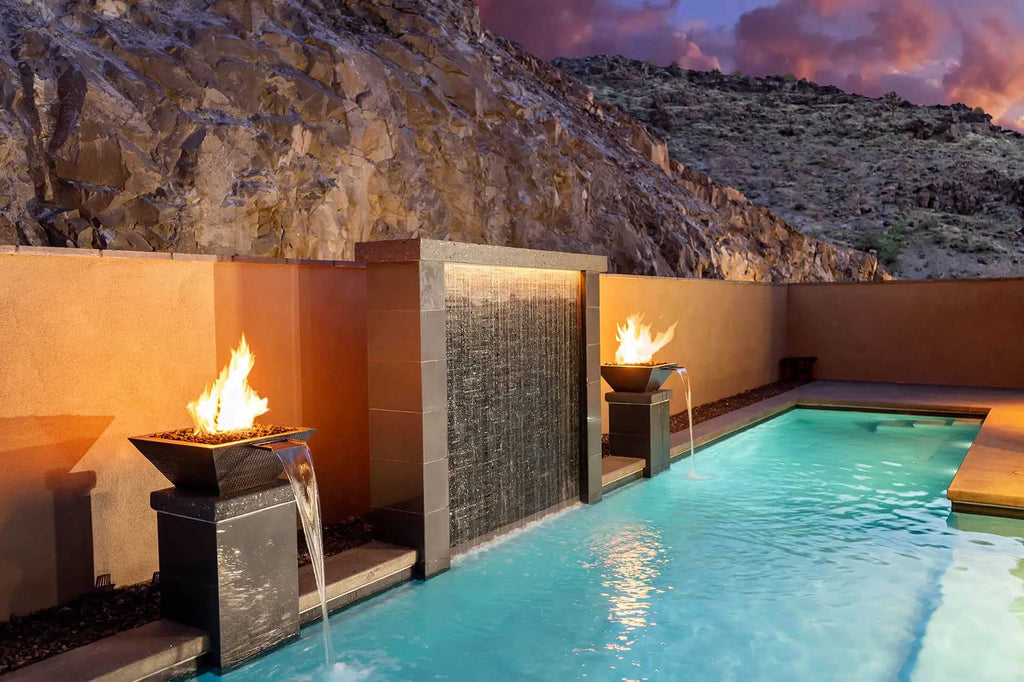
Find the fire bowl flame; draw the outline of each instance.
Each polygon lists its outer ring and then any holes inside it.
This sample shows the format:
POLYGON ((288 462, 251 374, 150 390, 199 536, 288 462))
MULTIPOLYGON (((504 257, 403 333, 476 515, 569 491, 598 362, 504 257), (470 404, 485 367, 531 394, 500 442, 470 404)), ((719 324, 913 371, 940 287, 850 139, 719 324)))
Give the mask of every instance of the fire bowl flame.
POLYGON ((260 429, 248 429, 237 434, 244 437, 226 442, 211 444, 173 438, 192 430, 165 432, 129 438, 130 442, 168 479, 177 487, 224 496, 231 495, 273 483, 282 472, 282 464, 272 449, 263 446, 288 440, 306 442, 316 430, 308 428, 263 427, 263 435, 243 438, 251 433, 260 433, 260 429))
POLYGON ((618 364, 601 365, 601 375, 615 392, 646 393, 657 391, 677 368, 677 363, 665 363, 661 364, 632 365, 618 364))

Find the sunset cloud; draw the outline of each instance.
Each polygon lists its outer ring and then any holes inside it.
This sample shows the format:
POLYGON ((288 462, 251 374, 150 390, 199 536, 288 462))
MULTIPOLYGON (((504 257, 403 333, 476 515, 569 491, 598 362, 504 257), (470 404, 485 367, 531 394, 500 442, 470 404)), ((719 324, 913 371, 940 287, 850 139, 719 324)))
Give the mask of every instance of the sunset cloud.
POLYGON ((709 70, 720 66, 716 57, 706 55, 685 29, 676 23, 675 14, 681 0, 668 0, 659 3, 646 2, 638 6, 628 6, 609 0, 478 0, 482 16, 491 30, 520 42, 528 51, 541 58, 586 56, 596 54, 620 54, 634 58, 654 61, 660 64, 676 62, 687 68, 709 70))
POLYGON ((737 70, 754 75, 791 74, 872 96, 894 89, 907 99, 922 104, 961 102, 982 107, 1003 125, 1021 128, 1024 117, 1024 3, 1013 0, 973 0, 970 4, 953 0, 765 0, 765 5, 741 15, 733 26, 702 30, 683 25, 687 3, 677 0, 656 4, 622 0, 479 0, 487 27, 522 42, 527 49, 541 57, 617 54, 664 64, 675 62, 687 68, 737 70))
POLYGON ((1009 124, 1015 124, 1024 130, 1024 116, 1017 118, 1024 105, 1024 34, 1019 27, 1009 26, 999 15, 988 15, 975 27, 962 29, 963 56, 958 65, 944 76, 943 83, 950 98, 983 107, 987 112, 1009 124))

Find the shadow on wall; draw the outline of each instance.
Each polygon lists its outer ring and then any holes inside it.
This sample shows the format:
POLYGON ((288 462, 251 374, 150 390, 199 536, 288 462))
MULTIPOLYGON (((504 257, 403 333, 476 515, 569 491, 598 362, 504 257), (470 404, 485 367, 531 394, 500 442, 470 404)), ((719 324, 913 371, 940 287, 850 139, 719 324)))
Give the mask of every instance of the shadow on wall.
POLYGON ((40 595, 49 603, 62 603, 94 587, 94 569, 91 492, 96 483, 95 471, 72 471, 113 420, 113 416, 85 416, 63 415, 0 418, 0 441, 4 448, 0 453, 0 499, 5 500, 5 513, 0 525, 0 618, 5 619, 8 614, 32 611, 39 607, 40 595))
POLYGON ((359 267, 113 258, 0 255, 0 303, 6 314, 0 322, 0 357, 16 359, 4 366, 0 383, 0 619, 53 605, 93 588, 95 573, 109 573, 114 583, 125 585, 149 579, 157 568, 156 518, 149 505, 149 492, 170 485, 128 442, 127 437, 189 425, 186 404, 197 397, 226 362, 244 330, 257 356, 251 384, 271 402, 265 421, 318 428, 313 441, 325 521, 338 521, 369 510, 369 478, 365 308, 365 270, 359 267), (72 282, 78 296, 66 299, 54 295, 53 282, 72 282))

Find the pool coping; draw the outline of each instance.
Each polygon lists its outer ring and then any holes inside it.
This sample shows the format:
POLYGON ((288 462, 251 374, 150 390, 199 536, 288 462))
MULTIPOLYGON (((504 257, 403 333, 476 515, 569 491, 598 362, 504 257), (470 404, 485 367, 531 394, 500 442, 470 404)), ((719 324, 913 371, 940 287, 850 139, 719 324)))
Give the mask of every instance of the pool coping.
MULTIPOLYGON (((169 620, 161 619, 136 628, 118 633, 5 674, 0 678, 5 682, 26 682, 38 680, 131 680, 151 682, 187 677, 202 671, 203 657, 209 650, 209 640, 205 632, 169 620)), ((415 550, 374 541, 325 558, 326 587, 329 615, 411 579, 417 554, 415 550)), ((304 625, 320 619, 320 606, 310 565, 299 568, 299 600, 300 622, 304 625)))
POLYGON ((166 680, 197 673, 200 666, 200 659, 209 650, 209 640, 205 632, 168 620, 158 620, 87 644, 3 675, 4 682, 23 682, 45 680, 143 680, 147 681, 166 680))
POLYGON ((602 494, 606 494, 642 478, 645 465, 645 461, 640 458, 613 456, 602 457, 602 494))
MULTIPOLYGON (((336 612, 411 579, 417 554, 415 550, 376 541, 372 541, 334 555, 325 557, 324 568, 327 583, 325 588, 328 614, 336 612)), ((301 626, 321 619, 321 609, 312 566, 308 564, 299 568, 299 609, 301 626)))
MULTIPOLYGON (((700 449, 792 409, 805 408, 886 411, 934 415, 982 418, 981 428, 946 492, 955 512, 1024 518, 1024 390, 954 386, 843 381, 816 381, 696 425, 694 429, 694 449, 700 449)), ((689 457, 689 432, 685 429, 670 435, 670 454, 673 462, 689 457)))

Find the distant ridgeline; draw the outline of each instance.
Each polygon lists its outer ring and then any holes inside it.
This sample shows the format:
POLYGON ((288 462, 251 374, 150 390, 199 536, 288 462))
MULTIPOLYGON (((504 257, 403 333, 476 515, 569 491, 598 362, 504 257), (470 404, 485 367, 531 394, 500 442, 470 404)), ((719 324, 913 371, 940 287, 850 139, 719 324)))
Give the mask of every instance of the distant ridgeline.
POLYGON ((902 278, 1024 277, 1024 135, 998 127, 984 111, 962 105, 917 107, 894 94, 872 99, 787 76, 759 78, 667 68, 614 56, 555 61, 557 65, 592 87, 597 98, 646 123, 658 135, 668 138, 671 157, 738 189, 808 235, 877 252, 883 265, 902 278))

